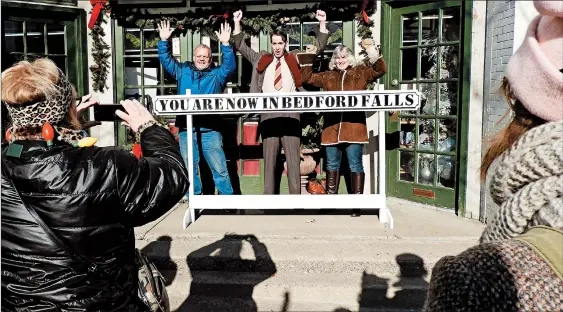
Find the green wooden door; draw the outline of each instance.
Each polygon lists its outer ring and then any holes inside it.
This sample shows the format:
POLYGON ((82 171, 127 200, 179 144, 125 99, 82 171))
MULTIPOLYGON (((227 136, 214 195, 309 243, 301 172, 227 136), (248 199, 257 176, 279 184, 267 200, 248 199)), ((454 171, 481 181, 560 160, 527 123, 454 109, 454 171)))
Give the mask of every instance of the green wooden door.
POLYGON ((463 120, 462 106, 467 105, 462 95, 465 78, 463 71, 464 54, 463 36, 465 7, 462 1, 439 1, 396 8, 388 7, 386 27, 390 28, 385 38, 389 44, 386 56, 389 62, 389 69, 386 85, 388 89, 418 89, 422 94, 421 107, 415 111, 404 111, 391 115, 388 119, 387 127, 392 139, 392 148, 388 155, 388 195, 448 208, 456 208, 459 184, 460 144, 464 140, 460 126, 463 120))

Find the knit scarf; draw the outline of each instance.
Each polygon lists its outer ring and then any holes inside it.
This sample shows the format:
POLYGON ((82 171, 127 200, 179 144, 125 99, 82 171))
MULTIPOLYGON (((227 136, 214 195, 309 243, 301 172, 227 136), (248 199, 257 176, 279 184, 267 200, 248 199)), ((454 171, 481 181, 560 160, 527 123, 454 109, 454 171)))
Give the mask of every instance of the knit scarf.
POLYGON ((481 243, 513 238, 527 231, 531 226, 544 225, 556 228, 563 228, 563 121, 556 121, 539 126, 528 131, 508 150, 498 158, 498 165, 492 175, 490 189, 492 198, 500 207, 497 213, 485 229, 481 237, 481 243))

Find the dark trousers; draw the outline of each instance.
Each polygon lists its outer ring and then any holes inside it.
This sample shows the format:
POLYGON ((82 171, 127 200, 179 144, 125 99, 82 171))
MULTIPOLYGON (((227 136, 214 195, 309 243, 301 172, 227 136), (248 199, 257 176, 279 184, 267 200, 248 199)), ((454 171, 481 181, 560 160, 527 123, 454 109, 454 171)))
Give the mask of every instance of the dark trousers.
POLYGON ((283 147, 287 165, 287 175, 290 194, 300 194, 300 138, 301 130, 299 120, 291 118, 275 118, 262 121, 260 125, 260 131, 263 141, 264 171, 264 194, 279 194, 279 178, 281 178, 281 165, 279 160, 281 147, 283 147))

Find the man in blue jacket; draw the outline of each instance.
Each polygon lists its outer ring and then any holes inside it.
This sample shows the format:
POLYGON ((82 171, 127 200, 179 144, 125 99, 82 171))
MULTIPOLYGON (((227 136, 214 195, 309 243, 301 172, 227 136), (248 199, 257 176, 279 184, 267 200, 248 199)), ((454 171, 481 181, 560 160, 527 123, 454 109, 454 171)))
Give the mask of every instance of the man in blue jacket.
MULTIPOLYGON (((234 73, 236 69, 235 54, 229 42, 231 35, 231 29, 228 23, 222 24, 220 32, 215 32, 219 40, 222 53, 222 62, 221 66, 215 66, 212 61, 211 49, 206 45, 198 45, 194 50, 193 57, 194 61, 179 63, 171 52, 168 40, 173 32, 168 21, 163 21, 158 25, 160 38, 158 45, 159 59, 164 68, 171 76, 176 78, 177 82, 178 94, 186 94, 187 89, 191 89, 191 94, 222 94, 229 76, 234 73)), ((193 138, 194 194, 201 194, 202 190, 201 181, 198 173, 200 146, 205 159, 210 167, 215 185, 221 195, 233 195, 233 190, 228 171, 225 154, 223 150, 222 135, 218 130, 221 125, 220 116, 194 116, 193 121, 193 138), (198 147, 198 139, 202 141, 198 147)), ((186 117, 182 115, 176 117, 175 125, 179 128, 179 140, 181 153, 187 167, 187 140, 186 117)))

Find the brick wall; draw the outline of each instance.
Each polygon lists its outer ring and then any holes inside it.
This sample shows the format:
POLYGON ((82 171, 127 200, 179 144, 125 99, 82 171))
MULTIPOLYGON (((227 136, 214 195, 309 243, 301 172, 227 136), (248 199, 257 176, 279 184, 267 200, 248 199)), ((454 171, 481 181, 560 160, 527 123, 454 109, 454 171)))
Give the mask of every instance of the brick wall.
POLYGON ((514 33, 515 11, 515 1, 502 1, 496 0, 487 2, 487 25, 485 67, 484 92, 485 97, 483 115, 483 134, 486 136, 499 129, 501 125, 495 126, 497 123, 507 111, 508 107, 503 97, 499 91, 509 58, 513 53, 514 33))
MULTIPOLYGON (((500 129, 508 119, 504 119, 501 124, 496 125, 506 113, 509 108, 499 89, 501 85, 509 58, 513 54, 515 15, 515 0, 496 0, 487 2, 487 9, 485 53, 484 83, 483 88, 484 99, 483 104, 483 143, 482 154, 486 152, 490 136, 500 129)), ((482 183, 481 187, 480 210, 479 216, 481 221, 485 221, 485 217, 495 210, 491 208, 492 203, 488 191, 482 183)))

